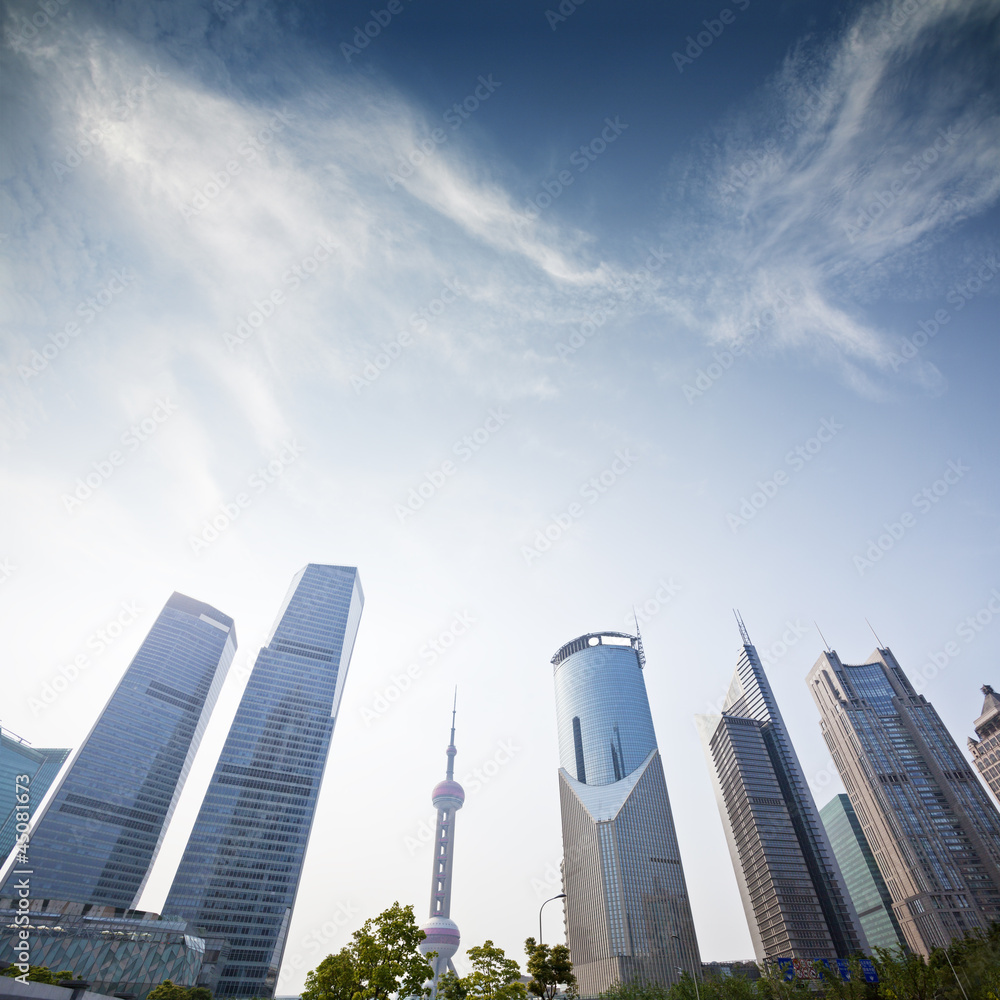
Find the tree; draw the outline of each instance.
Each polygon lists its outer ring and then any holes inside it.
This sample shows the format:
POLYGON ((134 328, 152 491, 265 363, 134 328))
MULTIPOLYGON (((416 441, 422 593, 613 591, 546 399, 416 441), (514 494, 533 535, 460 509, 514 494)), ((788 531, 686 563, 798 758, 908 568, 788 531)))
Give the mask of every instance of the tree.
POLYGON ((29 965, 29 971, 25 975, 20 971, 20 967, 14 963, 6 967, 0 974, 10 977, 16 977, 26 975, 28 981, 54 985, 63 980, 75 980, 75 975, 72 971, 66 970, 55 972, 44 966, 29 965))
POLYGON ((517 962, 506 957, 502 948, 496 946, 490 939, 482 945, 468 948, 467 955, 472 965, 472 971, 466 976, 460 978, 449 971, 439 979, 438 993, 445 1000, 526 1000, 526 987, 520 980, 520 969, 517 962))
POLYGON ((329 955, 307 977, 301 1000, 386 1000, 394 996, 404 997, 425 996, 429 991, 424 985, 433 975, 431 964, 420 954, 418 946, 426 935, 416 924, 412 905, 402 906, 396 901, 392 906, 374 918, 370 918, 353 934, 351 943, 335 955, 329 955))
POLYGON ((527 991, 544 1000, 552 1000, 560 985, 564 986, 567 997, 574 998, 578 997, 576 979, 572 971, 573 966, 570 958, 569 949, 564 945, 548 946, 536 943, 534 937, 530 937, 524 942, 528 958, 526 967, 527 973, 533 977, 527 985, 527 991))
POLYGON ((189 994, 189 989, 180 985, 173 983, 170 979, 166 979, 157 986, 153 988, 147 996, 147 1000, 188 1000, 189 994))

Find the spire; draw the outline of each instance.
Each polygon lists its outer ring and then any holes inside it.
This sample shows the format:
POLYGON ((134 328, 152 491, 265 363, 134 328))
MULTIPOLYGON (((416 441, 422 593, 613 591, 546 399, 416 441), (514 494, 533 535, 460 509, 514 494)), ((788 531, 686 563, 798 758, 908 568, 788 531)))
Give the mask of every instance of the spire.
POLYGON ((865 620, 877 641, 878 648, 880 649, 884 648, 876 632, 870 622, 866 616, 865 620))
POLYGON ((744 644, 748 646, 753 644, 738 610, 733 609, 744 644))
POLYGON ((823 642, 827 652, 833 652, 831 648, 825 638, 817 622, 814 621, 814 624, 823 642))
POLYGON ((634 605, 633 606, 633 615, 635 623, 636 633, 636 650, 639 662, 640 668, 644 668, 646 662, 637 615, 634 605))
POLYGON ((457 706, 457 685, 456 685, 453 702, 452 721, 449 746, 446 751, 448 759, 446 773, 446 779, 450 781, 454 779, 454 761, 457 751, 455 744, 455 721, 457 706))

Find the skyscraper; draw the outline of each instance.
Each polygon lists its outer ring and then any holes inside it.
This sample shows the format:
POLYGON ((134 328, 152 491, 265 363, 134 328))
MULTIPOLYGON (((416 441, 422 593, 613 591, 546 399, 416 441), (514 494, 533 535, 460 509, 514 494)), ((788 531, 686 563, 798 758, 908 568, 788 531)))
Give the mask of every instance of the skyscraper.
MULTIPOLYGON (((237 645, 232 619, 208 605, 175 592, 164 606, 31 835, 31 896, 129 908, 136 907, 237 645)), ((12 891, 11 879, 4 892, 12 891)))
POLYGON ((996 798, 1000 800, 1000 699, 990 685, 984 685, 981 690, 985 697, 982 713, 973 725, 979 739, 969 738, 968 745, 975 764, 996 798))
POLYGON ((684 971, 699 977, 701 963, 670 806, 643 677, 644 657, 640 637, 617 632, 597 632, 579 637, 561 647, 553 657, 560 764, 559 776, 564 857, 563 870, 568 943, 581 996, 594 996, 620 982, 676 983, 684 971))
POLYGON ((70 751, 69 749, 35 748, 13 733, 0 729, 0 865, 11 851, 17 839, 17 826, 15 786, 15 778, 19 775, 27 775, 31 801, 36 805, 40 803, 70 751))
POLYGON ((895 914, 911 950, 924 954, 1000 917, 1000 815, 930 703, 916 693, 889 649, 880 647, 863 665, 844 665, 834 651, 824 652, 808 676, 808 684, 821 714, 821 729, 891 896, 895 914))
POLYGON ((744 644, 721 714, 696 716, 712 779, 736 877, 758 961, 782 957, 811 960, 845 958, 863 948, 854 913, 813 799, 760 659, 741 620, 737 617, 744 644))
POLYGON ((218 997, 267 997, 273 995, 332 736, 364 600, 356 568, 310 564, 296 575, 265 645, 259 653, 164 907, 164 915, 184 917, 213 937, 226 938, 230 951, 213 990, 218 997))
POLYGON ((434 787, 431 800, 437 811, 437 819, 430 905, 430 919, 423 929, 426 936, 419 948, 424 955, 434 952, 431 1000, 436 997, 440 976, 448 969, 454 970, 452 959, 460 944, 460 934, 457 925, 450 917, 456 812, 464 805, 465 792, 460 783, 454 780, 454 760, 457 753, 455 745, 455 710, 453 706, 450 744, 446 751, 447 758, 446 777, 434 787))
POLYGON ((905 946, 905 939, 893 912, 891 898, 848 796, 842 793, 837 795, 821 809, 820 813, 845 883, 870 948, 880 948, 894 953, 905 946))

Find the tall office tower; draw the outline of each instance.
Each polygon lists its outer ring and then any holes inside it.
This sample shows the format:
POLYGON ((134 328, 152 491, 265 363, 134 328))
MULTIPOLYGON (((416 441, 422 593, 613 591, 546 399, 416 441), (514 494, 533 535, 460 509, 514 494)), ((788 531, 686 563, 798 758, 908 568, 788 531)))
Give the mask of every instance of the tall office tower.
POLYGON ((819 811, 848 891, 870 948, 879 948, 896 953, 907 945, 892 909, 891 897, 848 796, 842 793, 837 795, 819 811))
POLYGON ((741 619, 737 617, 744 645, 721 714, 696 716, 696 724, 702 739, 757 961, 783 957, 811 960, 845 958, 864 947, 854 913, 810 791, 762 665, 741 619))
POLYGON ((450 918, 450 912, 456 812, 464 805, 465 791, 454 778, 454 759, 457 753, 455 745, 455 708, 453 707, 451 737, 446 752, 447 757, 446 778, 434 787, 431 800, 437 811, 437 820, 430 906, 430 919, 423 929, 426 936, 419 947, 423 954, 434 951, 431 1000, 437 996, 439 977, 448 969, 454 970, 452 959, 461 944, 458 926, 450 918))
POLYGON ((13 848, 18 836, 18 823, 16 806, 15 779, 20 775, 27 776, 27 782, 22 781, 17 784, 26 784, 29 789, 29 816, 31 812, 30 804, 39 805, 66 758, 70 753, 69 749, 47 749, 35 748, 15 734, 0 728, 0 865, 13 848))
POLYGON ((701 963, 660 755, 658 751, 643 675, 645 661, 640 637, 617 632, 599 632, 579 637, 561 647, 553 657, 560 763, 559 778, 564 856, 563 873, 568 943, 581 996, 593 997, 619 983, 644 982, 672 984, 685 972, 700 978, 701 963))
POLYGON ((889 649, 880 647, 863 665, 847 665, 832 651, 824 652, 808 676, 808 684, 821 713, 821 728, 867 840, 891 894, 894 912, 911 950, 925 955, 972 929, 1000 919, 1000 815, 932 706, 916 693, 889 649))
POLYGON ((331 741, 364 600, 356 568, 310 564, 296 575, 265 645, 259 653, 163 909, 164 915, 183 917, 212 936, 228 940, 228 961, 222 965, 212 992, 225 997, 269 997, 273 995, 331 741))
MULTIPOLYGON (((139 899, 236 648, 232 619, 208 605, 175 592, 165 605, 32 832, 30 846, 32 897, 135 908, 139 899)), ((3 891, 8 895, 14 886, 12 877, 3 891)))
POLYGON ((1000 699, 990 685, 984 685, 981 690, 985 697, 982 713, 973 725, 979 739, 969 738, 968 745, 975 764, 995 796, 1000 800, 1000 699))

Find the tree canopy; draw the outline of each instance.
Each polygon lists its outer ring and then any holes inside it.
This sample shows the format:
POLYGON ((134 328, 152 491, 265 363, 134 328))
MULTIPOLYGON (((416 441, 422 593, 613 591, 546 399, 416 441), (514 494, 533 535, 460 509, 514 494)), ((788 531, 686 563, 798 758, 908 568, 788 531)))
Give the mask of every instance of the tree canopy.
POLYGON ((543 1000, 552 1000, 561 985, 565 988, 565 993, 568 998, 577 998, 577 986, 569 951, 566 945, 557 945, 551 946, 536 943, 534 937, 530 937, 524 942, 528 958, 526 969, 532 979, 527 985, 527 991, 543 1000))
POLYGON ((464 977, 458 977, 453 973, 449 972, 442 976, 438 988, 438 994, 445 1000, 525 1000, 527 994, 525 986, 520 980, 520 967, 515 960, 507 958, 502 948, 487 940, 483 945, 470 947, 466 952, 472 966, 472 971, 464 977))

